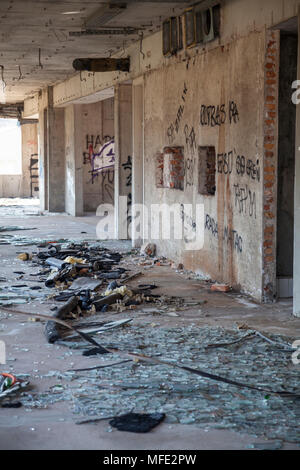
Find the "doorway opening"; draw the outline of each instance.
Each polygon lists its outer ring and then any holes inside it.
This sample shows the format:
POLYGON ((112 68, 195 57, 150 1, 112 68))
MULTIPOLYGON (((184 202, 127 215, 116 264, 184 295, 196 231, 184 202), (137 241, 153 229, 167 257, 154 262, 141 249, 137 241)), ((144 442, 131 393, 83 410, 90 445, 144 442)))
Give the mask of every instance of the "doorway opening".
POLYGON ((280 28, 280 55, 279 78, 278 111, 278 158, 277 209, 277 255, 276 259, 277 295, 278 298, 289 298, 293 297, 293 273, 294 251, 294 190, 295 168, 295 144, 296 122, 296 107, 292 100, 292 84, 297 78, 298 42, 298 22, 296 18, 290 20, 280 28))

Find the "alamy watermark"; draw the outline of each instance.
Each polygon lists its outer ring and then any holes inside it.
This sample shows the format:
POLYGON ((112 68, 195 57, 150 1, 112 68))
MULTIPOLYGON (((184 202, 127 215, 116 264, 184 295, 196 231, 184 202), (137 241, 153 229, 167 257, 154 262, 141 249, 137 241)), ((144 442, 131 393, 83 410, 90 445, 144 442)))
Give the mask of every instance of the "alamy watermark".
POLYGON ((295 350, 292 355, 292 361, 294 365, 299 365, 300 363, 300 340, 297 340, 293 342, 292 346, 295 350))
POLYGON ((205 225, 204 208, 204 204, 190 204, 180 203, 168 204, 164 203, 160 204, 151 204, 149 207, 142 204, 128 204, 128 198, 125 196, 120 196, 118 200, 118 208, 111 204, 101 204, 97 210, 96 215, 100 217, 96 230, 98 239, 126 239, 163 240, 167 241, 176 240, 182 240, 185 250, 201 250, 204 245, 204 229, 205 225), (117 231, 114 227, 118 227, 117 231))
POLYGON ((5 342, 0 340, 0 364, 6 364, 6 347, 5 342))

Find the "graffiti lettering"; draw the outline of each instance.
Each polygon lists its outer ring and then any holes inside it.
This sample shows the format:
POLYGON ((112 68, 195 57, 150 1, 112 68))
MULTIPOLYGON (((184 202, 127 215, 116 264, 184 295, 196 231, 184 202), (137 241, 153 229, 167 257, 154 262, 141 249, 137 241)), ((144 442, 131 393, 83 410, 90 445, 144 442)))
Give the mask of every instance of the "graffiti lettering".
MULTIPOLYGON (((131 189, 132 181, 132 161, 131 156, 128 156, 128 158, 126 162, 122 164, 122 166, 124 170, 128 170, 128 173, 126 177, 126 187, 130 187, 131 189)), ((127 217, 128 225, 132 220, 131 212, 132 200, 132 193, 130 192, 127 196, 127 217)))
POLYGON ((235 194, 235 207, 237 207, 240 214, 247 215, 256 218, 256 193, 250 190, 247 185, 243 187, 238 184, 234 184, 235 194))
POLYGON ((200 110, 200 126, 206 126, 211 127, 220 126, 226 123, 227 118, 229 115, 229 122, 230 124, 239 122, 239 114, 237 104, 233 101, 229 101, 228 107, 228 111, 226 111, 226 104, 216 105, 218 106, 212 105, 201 105, 200 110))
POLYGON ((230 174, 232 173, 233 167, 233 151, 229 151, 228 153, 221 153, 217 155, 217 165, 218 173, 225 174, 225 175, 230 174))
POLYGON ((178 134, 185 107, 185 100, 188 90, 185 82, 181 98, 181 102, 178 108, 175 121, 171 123, 167 130, 167 135, 169 142, 170 146, 173 143, 176 137, 176 134, 178 134))
MULTIPOLYGON (((224 227, 223 236, 223 240, 232 245, 234 249, 237 253, 242 253, 243 251, 243 240, 241 236, 237 233, 237 231, 232 229, 227 226, 224 227)), ((205 229, 209 231, 213 236, 214 237, 218 239, 219 237, 218 223, 211 217, 207 214, 206 216, 205 223, 205 229)))
POLYGON ((200 116, 200 125, 203 126, 207 126, 211 127, 220 126, 226 122, 226 115, 225 104, 220 105, 222 106, 209 106, 201 105, 200 116))

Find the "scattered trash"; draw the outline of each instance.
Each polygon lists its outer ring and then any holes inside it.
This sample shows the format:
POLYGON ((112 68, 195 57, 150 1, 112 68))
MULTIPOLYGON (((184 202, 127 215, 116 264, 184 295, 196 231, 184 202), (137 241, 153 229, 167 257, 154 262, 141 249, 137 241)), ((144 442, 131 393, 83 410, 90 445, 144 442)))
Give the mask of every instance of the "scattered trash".
POLYGON ((162 413, 143 414, 135 413, 129 413, 113 418, 109 423, 110 425, 120 431, 124 431, 138 433, 146 433, 150 431, 164 420, 166 414, 162 413))
POLYGON ((25 382, 11 374, 7 373, 0 373, 0 398, 6 397, 6 396, 11 394, 17 391, 21 388, 27 387, 28 383, 29 382, 25 382))
POLYGON ((225 284, 216 284, 218 283, 211 285, 211 291, 224 292, 228 292, 232 290, 233 289, 229 286, 225 284))
POLYGON ((3 408, 19 408, 23 406, 21 402, 8 402, 6 403, 2 403, 1 406, 3 408))
POLYGON ((27 261, 32 259, 32 254, 28 253, 22 253, 20 254, 19 254, 17 258, 21 260, 22 261, 27 261))
POLYGON ((150 257, 155 256, 156 252, 156 245, 152 243, 145 243, 141 248, 141 255, 152 256, 150 257))

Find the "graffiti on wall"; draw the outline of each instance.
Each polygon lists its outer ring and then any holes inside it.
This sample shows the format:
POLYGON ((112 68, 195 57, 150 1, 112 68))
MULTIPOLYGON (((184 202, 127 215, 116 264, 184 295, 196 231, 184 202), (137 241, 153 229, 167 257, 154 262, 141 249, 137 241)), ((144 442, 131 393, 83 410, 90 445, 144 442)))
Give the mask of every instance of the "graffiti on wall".
POLYGON ((246 185, 244 186, 237 184, 234 185, 235 193, 235 207, 238 208, 239 214, 243 214, 252 217, 256 218, 256 193, 252 190, 246 185))
POLYGON ((239 120, 239 113, 237 105, 234 101, 230 100, 227 109, 225 104, 214 106, 216 105, 201 105, 200 110, 200 126, 204 126, 211 127, 220 126, 224 124, 228 121, 230 124, 234 123, 236 124, 239 120))
POLYGON ((183 89, 179 106, 177 111, 175 120, 171 123, 167 130, 167 135, 169 143, 169 145, 172 145, 175 140, 177 134, 178 134, 184 111, 185 107, 185 103, 186 97, 188 90, 185 82, 184 85, 183 89))
POLYGON ((185 142, 187 150, 187 154, 185 159, 184 168, 185 183, 185 187, 194 185, 194 181, 195 159, 195 153, 197 148, 196 141, 196 136, 195 132, 194 127, 189 128, 188 124, 185 124, 184 129, 185 138, 185 142))
POLYGON ((239 235, 237 231, 228 226, 225 226, 222 234, 219 233, 218 223, 210 215, 206 214, 205 221, 205 230, 209 231, 212 235, 214 237, 218 239, 221 235, 225 241, 229 244, 231 244, 237 253, 243 253, 243 238, 239 235))
POLYGON ((132 184, 132 160, 131 156, 128 156, 127 161, 121 164, 123 169, 126 173, 126 187, 131 189, 127 196, 127 221, 130 225, 132 218, 131 214, 132 198, 131 188, 132 184))
POLYGON ((91 177, 88 183, 94 184, 96 180, 100 184, 102 189, 103 201, 108 202, 113 202, 114 198, 114 176, 115 154, 114 138, 110 136, 106 136, 102 139, 100 135, 91 135, 87 134, 85 143, 86 147, 83 153, 83 164, 88 164, 92 168, 88 171, 91 177))

